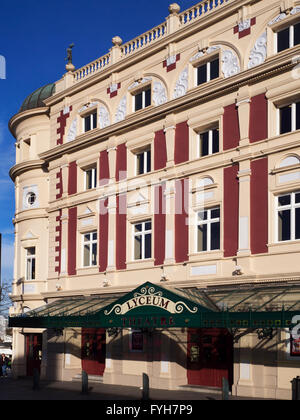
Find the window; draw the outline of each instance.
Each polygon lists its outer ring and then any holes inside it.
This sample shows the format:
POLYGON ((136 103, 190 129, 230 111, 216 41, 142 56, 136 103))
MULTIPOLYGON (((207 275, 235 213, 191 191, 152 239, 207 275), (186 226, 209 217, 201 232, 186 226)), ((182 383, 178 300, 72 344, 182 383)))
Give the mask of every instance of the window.
POLYGON ((97 187, 97 168, 95 167, 85 171, 85 190, 89 190, 93 189, 97 187))
POLYGON ((146 221, 144 222, 138 223, 133 226, 134 230, 134 260, 139 260, 150 259, 152 256, 152 221, 146 221))
POLYGON ((300 44, 300 22, 299 22, 294 25, 292 25, 277 32, 277 51, 278 53, 287 49, 295 46, 300 44))
POLYGON ((151 149, 147 149, 142 152, 136 154, 136 175, 140 175, 145 174, 151 172, 151 149))
POLYGON ((202 252, 216 250, 220 249, 220 207, 210 209, 206 209, 197 213, 197 252, 202 252))
POLYGON ((84 132, 87 132, 96 128, 97 128, 97 112, 94 112, 84 117, 84 132))
POLYGON ((197 68, 197 85, 201 85, 202 84, 210 81, 219 77, 219 58, 218 58, 214 60, 206 63, 202 65, 197 68))
POLYGON ((142 331, 143 330, 132 330, 131 335, 131 351, 134 352, 143 352, 144 348, 144 335, 142 331))
POLYGON ((277 212, 278 234, 278 242, 297 240, 300 240, 300 192, 295 192, 297 193, 293 193, 280 196, 277 199, 277 212))
POLYGON ((33 192, 29 192, 31 193, 28 193, 26 197, 27 204, 30 208, 31 207, 35 204, 37 198, 35 193, 33 192))
POLYGON ((149 88, 145 89, 134 95, 134 110, 137 111, 145 108, 151 105, 151 87, 147 87, 149 88))
POLYGON ((26 249, 26 280, 30 281, 31 280, 35 280, 36 278, 36 254, 35 256, 36 251, 35 247, 31 247, 26 249))
POLYGON ((216 128, 199 134, 199 157, 202 157, 217 153, 219 152, 219 129, 216 128))
POLYGON ((294 131, 300 129, 300 102, 296 102, 298 103, 293 103, 287 106, 286 106, 279 108, 279 134, 283 134, 294 131))
POLYGON ((97 264, 97 232, 91 232, 83 235, 83 266, 85 267, 89 267, 96 266, 97 264))

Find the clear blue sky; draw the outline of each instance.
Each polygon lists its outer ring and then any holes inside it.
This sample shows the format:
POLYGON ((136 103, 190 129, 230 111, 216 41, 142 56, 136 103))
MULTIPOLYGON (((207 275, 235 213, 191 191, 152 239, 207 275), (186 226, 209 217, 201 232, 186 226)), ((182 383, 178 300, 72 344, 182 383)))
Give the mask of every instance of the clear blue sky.
MULTIPOLYGON (((10 282, 13 277, 13 244, 14 238, 12 220, 14 216, 14 186, 8 175, 9 169, 15 164, 15 141, 7 127, 9 119, 17 112, 26 96, 45 84, 59 80, 64 73, 65 65, 66 49, 71 42, 75 43, 73 54, 74 65, 78 68, 107 53, 112 46, 111 39, 118 34, 125 42, 130 40, 163 22, 168 14, 168 7, 172 0, 129 0, 125 1, 117 0, 107 2, 96 0, 45 0, 2 0, 0 7, 0 54, 6 58, 7 72, 6 80, 0 80, 0 95, 1 99, 0 112, 0 196, 1 200, 0 213, 0 231, 3 235, 2 262, 2 279, 10 282)), ((198 2, 191 0, 180 0, 181 11, 185 10, 198 2)))

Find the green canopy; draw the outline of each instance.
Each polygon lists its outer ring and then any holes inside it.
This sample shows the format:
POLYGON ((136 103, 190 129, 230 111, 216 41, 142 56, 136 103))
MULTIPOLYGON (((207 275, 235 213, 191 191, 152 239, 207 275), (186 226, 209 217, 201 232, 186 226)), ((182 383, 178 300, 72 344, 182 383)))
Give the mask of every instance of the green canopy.
POLYGON ((45 306, 21 315, 9 317, 9 327, 50 328, 85 327, 94 328, 179 328, 185 327, 196 328, 285 328, 293 325, 293 318, 300 314, 300 285, 270 286, 242 286, 204 289, 192 288, 187 289, 169 288, 147 282, 129 293, 116 295, 107 295, 59 299, 45 306))

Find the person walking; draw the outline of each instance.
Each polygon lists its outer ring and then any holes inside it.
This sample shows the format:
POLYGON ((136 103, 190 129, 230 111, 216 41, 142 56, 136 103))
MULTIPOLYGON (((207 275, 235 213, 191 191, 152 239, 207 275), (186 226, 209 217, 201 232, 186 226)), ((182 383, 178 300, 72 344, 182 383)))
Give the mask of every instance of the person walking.
POLYGON ((1 371, 3 377, 7 377, 8 358, 4 355, 6 354, 2 354, 1 357, 0 361, 1 371))

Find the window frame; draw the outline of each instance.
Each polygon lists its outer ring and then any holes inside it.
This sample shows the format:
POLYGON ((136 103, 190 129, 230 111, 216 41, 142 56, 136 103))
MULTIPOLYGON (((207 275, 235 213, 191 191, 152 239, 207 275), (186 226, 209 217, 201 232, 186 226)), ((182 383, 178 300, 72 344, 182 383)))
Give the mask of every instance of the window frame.
POLYGON ((97 176, 97 165, 91 167, 90 168, 84 169, 84 189, 85 191, 89 191, 97 188, 98 181, 97 176), (88 188, 87 184, 88 180, 88 172, 92 172, 91 176, 92 184, 91 188, 88 188))
POLYGON ((196 221, 195 222, 196 229, 195 230, 195 250, 197 254, 203 254, 203 253, 219 251, 221 250, 221 207, 222 206, 218 205, 217 206, 209 207, 201 209, 198 209, 195 214, 196 221), (199 250, 199 244, 198 229, 200 225, 206 225, 210 227, 207 230, 207 249, 205 250, 199 250), (215 223, 219 223, 219 248, 213 249, 212 250, 211 243, 211 228, 212 224, 217 224, 215 223), (209 212, 210 217, 208 215, 207 220, 201 221, 199 219, 199 214, 205 211, 209 212), (211 218, 211 212, 216 210, 219 210, 220 214, 218 218, 211 218))
POLYGON ((135 262, 144 261, 148 261, 152 259, 153 253, 152 247, 153 245, 153 224, 151 219, 147 219, 139 222, 134 222, 132 225, 132 239, 133 237, 132 244, 132 260, 135 262), (141 246, 141 258, 136 258, 135 255, 135 239, 138 235, 142 237, 141 246), (150 257, 145 258, 145 236, 150 234, 151 236, 151 253, 150 257), (142 230, 139 232, 135 232, 135 227, 138 225, 142 225, 142 230), (146 223, 151 223, 151 229, 146 231, 145 227, 146 223))
POLYGON ((300 45, 300 44, 296 44, 295 46, 295 26, 298 24, 300 24, 300 20, 294 20, 293 22, 289 22, 287 25, 281 26, 275 31, 275 54, 279 54, 280 53, 296 46, 300 45), (278 37, 279 33, 280 33, 287 29, 288 28, 289 30, 289 47, 284 49, 280 51, 278 49, 278 37))
POLYGON ((212 128, 204 130, 198 132, 197 137, 197 158, 201 158, 213 155, 220 153, 220 131, 219 126, 217 126, 212 128), (201 135, 205 134, 206 133, 210 134, 209 135, 208 142, 208 154, 206 155, 201 155, 201 135), (218 142, 218 150, 217 152, 213 152, 213 133, 215 130, 218 131, 219 135, 218 142))
POLYGON ((152 173, 152 153, 151 146, 147 146, 149 147, 145 147, 143 150, 137 151, 135 153, 135 176, 145 175, 150 173, 151 171, 152 173), (138 158, 139 156, 143 156, 144 162, 144 172, 140 172, 138 171, 139 169, 138 158), (148 159, 148 153, 150 153, 150 159, 148 159), (149 166, 150 164, 150 168, 149 166))
POLYGON ((87 133, 96 129, 97 127, 98 129, 98 114, 97 109, 93 109, 93 110, 83 115, 82 114, 83 133, 87 133), (92 127, 88 130, 86 130, 86 121, 89 117, 90 121, 90 125, 92 127), (94 126, 94 122, 95 124, 97 126, 94 126), (96 116, 95 120, 94 117, 94 116, 96 116))
POLYGON ((297 126, 297 103, 300 109, 300 98, 297 102, 296 100, 288 104, 281 105, 277 107, 277 134, 280 135, 285 135, 289 133, 292 133, 300 129, 300 126, 298 129, 297 126), (288 107, 291 107, 291 131, 289 131, 282 133, 281 114, 281 110, 288 107))
POLYGON ((26 247, 25 249, 26 253, 25 262, 25 280, 28 281, 35 281, 36 279, 36 247, 34 246, 32 247, 26 247), (31 249, 34 249, 34 254, 28 255, 28 251, 31 249), (33 260, 34 262, 34 277, 32 276, 33 268, 33 260), (30 271, 30 276, 28 276, 28 272, 30 271), (30 266, 29 265, 30 262, 30 266))
POLYGON ((206 83, 208 83, 213 80, 219 79, 221 74, 220 67, 220 55, 218 52, 218 54, 208 58, 204 61, 197 62, 195 65, 195 85, 196 87, 204 85, 206 83), (219 65, 218 70, 218 76, 212 79, 211 76, 211 63, 218 60, 219 65), (206 81, 201 83, 199 83, 199 68, 205 66, 206 66, 206 81))
POLYGON ((88 268, 97 267, 98 263, 98 234, 97 230, 93 230, 91 231, 82 233, 82 268, 88 268), (85 245, 88 244, 89 246, 89 265, 85 265, 85 245), (93 263, 93 245, 96 244, 96 261, 94 265, 93 263), (86 235, 90 235, 90 240, 86 242, 85 237, 86 235), (97 234, 96 239, 93 239, 93 234, 97 234))
POLYGON ((296 204, 296 194, 300 194, 300 190, 291 192, 278 194, 275 198, 275 222, 276 236, 275 236, 277 244, 282 244, 291 242, 300 241, 300 238, 296 240, 296 209, 300 207, 300 202, 296 204), (291 231, 290 239, 286 240, 279 240, 279 211, 285 211, 289 210, 291 215, 290 226, 290 233, 291 231), (282 206, 279 205, 279 199, 285 196, 291 196, 291 200, 290 204, 282 206))
POLYGON ((141 88, 132 92, 131 91, 132 99, 132 105, 133 111, 134 113, 145 109, 152 105, 152 98, 153 100, 152 93, 152 84, 147 84, 149 85, 144 86, 141 88), (136 97, 141 94, 142 94, 142 107, 138 109, 136 109, 136 97), (149 92, 150 90, 150 102, 147 106, 146 103, 146 92, 149 92))

